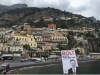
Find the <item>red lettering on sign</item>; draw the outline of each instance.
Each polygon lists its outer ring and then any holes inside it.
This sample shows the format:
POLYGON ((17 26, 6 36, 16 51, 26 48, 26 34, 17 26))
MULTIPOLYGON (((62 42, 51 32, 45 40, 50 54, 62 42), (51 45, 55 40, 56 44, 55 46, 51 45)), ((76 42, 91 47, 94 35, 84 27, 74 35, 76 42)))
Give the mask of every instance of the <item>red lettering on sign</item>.
POLYGON ((67 52, 63 51, 62 50, 61 55, 66 55, 66 53, 67 52))
POLYGON ((74 51, 61 51, 61 55, 74 55, 74 51))

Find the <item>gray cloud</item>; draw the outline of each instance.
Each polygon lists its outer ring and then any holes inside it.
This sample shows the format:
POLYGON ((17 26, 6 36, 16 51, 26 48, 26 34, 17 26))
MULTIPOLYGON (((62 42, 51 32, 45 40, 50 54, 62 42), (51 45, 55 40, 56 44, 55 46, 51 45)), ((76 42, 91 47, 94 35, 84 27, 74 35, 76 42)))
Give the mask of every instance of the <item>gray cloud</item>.
POLYGON ((88 16, 93 16, 97 18, 99 21, 100 19, 99 13, 100 15, 99 11, 100 12, 99 6, 100 8, 100 0, 89 0, 89 1, 84 7, 88 8, 87 9, 87 10, 80 12, 79 13, 85 16, 90 17, 88 16))
POLYGON ((0 3, 6 5, 10 5, 18 3, 24 3, 29 5, 27 6, 34 7, 52 7, 63 10, 69 11, 75 13, 81 14, 88 17, 91 16, 93 16, 100 20, 99 12, 100 12, 99 6, 100 4, 100 0, 8 0, 10 1, 6 0, 0 0, 0 3))

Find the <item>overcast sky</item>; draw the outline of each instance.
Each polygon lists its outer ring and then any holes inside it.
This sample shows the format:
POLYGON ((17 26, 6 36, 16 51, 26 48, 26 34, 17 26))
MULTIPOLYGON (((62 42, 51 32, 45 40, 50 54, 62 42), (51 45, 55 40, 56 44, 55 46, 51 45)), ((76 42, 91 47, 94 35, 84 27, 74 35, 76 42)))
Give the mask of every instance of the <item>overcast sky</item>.
POLYGON ((100 7, 99 9, 100 5, 100 0, 0 0, 0 3, 4 5, 10 5, 20 3, 24 3, 29 5, 27 6, 34 7, 53 7, 59 9, 64 10, 75 13, 76 15, 76 13, 79 14, 86 16, 86 17, 93 16, 98 19, 100 20, 100 15, 99 17, 100 13, 100 7))

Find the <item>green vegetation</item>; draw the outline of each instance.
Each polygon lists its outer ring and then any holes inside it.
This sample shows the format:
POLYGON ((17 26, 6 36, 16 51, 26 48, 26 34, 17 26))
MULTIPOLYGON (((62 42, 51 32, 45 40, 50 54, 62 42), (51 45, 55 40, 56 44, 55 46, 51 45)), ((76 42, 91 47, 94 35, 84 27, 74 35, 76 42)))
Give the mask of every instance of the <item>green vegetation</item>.
POLYGON ((67 42, 58 42, 57 48, 59 48, 59 50, 67 50, 68 48, 67 42))
POLYGON ((36 49, 32 49, 30 46, 30 45, 25 44, 24 46, 23 44, 23 49, 27 50, 28 51, 36 51, 36 49))
POLYGON ((89 32, 86 34, 85 35, 86 40, 87 39, 91 39, 95 38, 94 34, 89 32))
POLYGON ((47 23, 45 22, 43 18, 42 17, 39 21, 39 22, 34 23, 34 26, 38 28, 47 27, 48 27, 47 23))
POLYGON ((68 49, 70 49, 76 47, 77 43, 77 42, 72 35, 68 34, 67 36, 68 40, 68 49))
POLYGON ((78 49, 76 50, 75 51, 76 54, 80 54, 80 52, 78 49))
POLYGON ((1 54, 9 54, 18 53, 19 54, 23 52, 21 51, 1 51, 1 54))
POLYGON ((67 47, 69 46, 65 45, 58 44, 59 51, 60 50, 67 50, 69 48, 67 47))
POLYGON ((51 8, 47 7, 49 8, 40 8, 32 7, 28 7, 26 8, 16 9, 8 10, 5 12, 0 14, 0 18, 4 20, 1 20, 0 26, 8 27, 12 27, 14 25, 19 25, 23 23, 27 22, 32 26, 40 28, 43 27, 47 27, 48 22, 49 23, 53 23, 56 24, 58 28, 65 28, 74 27, 78 28, 76 27, 90 26, 90 25, 97 28, 100 27, 100 21, 98 21, 94 22, 89 19, 77 14, 75 14, 68 12, 62 11, 58 9, 51 8), (53 21, 44 21, 44 19, 50 19, 48 18, 53 18, 53 21), (38 22, 34 22, 32 21, 37 21, 35 20, 39 20, 38 22), (61 17, 63 17, 66 19, 61 19, 61 17), (66 18, 70 18, 69 20, 66 18), (6 17, 5 15, 6 13, 6 17), (2 24, 3 23, 5 24, 2 24))
POLYGON ((29 45, 25 44, 24 46, 23 44, 23 49, 30 50, 31 48, 29 45))

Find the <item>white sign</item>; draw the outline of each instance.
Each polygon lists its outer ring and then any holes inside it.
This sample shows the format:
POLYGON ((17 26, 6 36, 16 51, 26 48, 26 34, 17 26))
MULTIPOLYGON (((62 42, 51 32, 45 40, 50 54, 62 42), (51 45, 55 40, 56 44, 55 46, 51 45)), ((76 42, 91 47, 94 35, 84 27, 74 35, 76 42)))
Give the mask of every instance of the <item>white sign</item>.
POLYGON ((63 73, 66 73, 71 74, 76 73, 76 72, 78 65, 76 55, 75 50, 62 50, 61 53, 63 66, 63 73))

